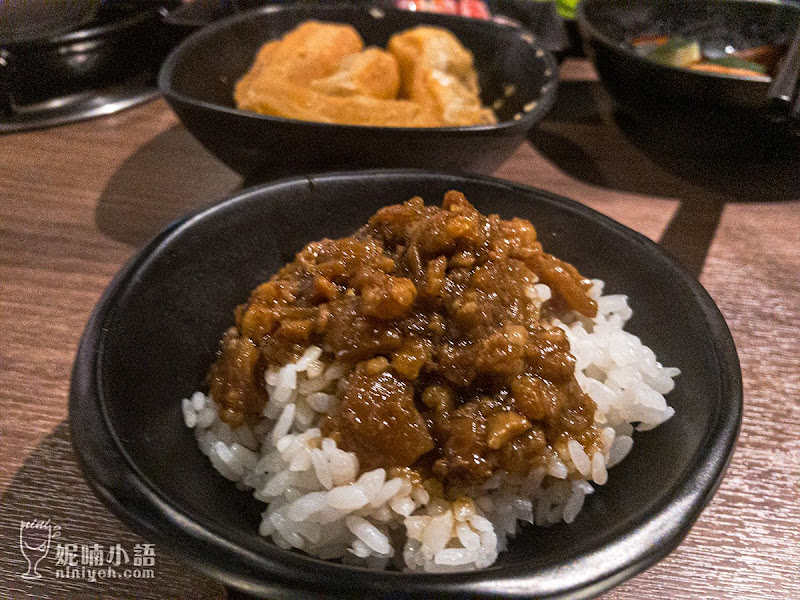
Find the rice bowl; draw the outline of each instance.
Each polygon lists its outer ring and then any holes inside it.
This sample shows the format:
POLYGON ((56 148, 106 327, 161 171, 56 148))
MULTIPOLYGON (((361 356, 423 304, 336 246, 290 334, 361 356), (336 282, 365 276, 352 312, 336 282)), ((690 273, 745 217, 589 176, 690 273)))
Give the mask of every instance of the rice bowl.
MULTIPOLYGON (((444 572, 483 568, 493 564, 523 522, 541 526, 573 522, 596 485, 606 484, 609 469, 621 461, 633 447, 633 431, 654 429, 675 414, 663 396, 672 390, 679 369, 662 367, 652 350, 623 328, 632 313, 625 295, 602 295, 603 281, 593 280, 587 294, 598 306, 593 317, 564 306, 549 310, 546 324, 564 331, 575 363, 575 381, 596 406, 592 419, 601 434, 597 450, 592 452, 577 437, 549 450, 542 464, 528 471, 512 473, 500 469, 456 497, 446 498, 412 469, 362 468, 357 453, 341 448, 320 429, 323 418, 335 410, 347 388, 353 363, 340 359, 331 347, 312 345, 294 351, 296 360, 267 368, 256 384, 265 387, 267 400, 258 407, 256 419, 236 419, 232 427, 221 415, 225 404, 199 391, 181 402, 185 426, 193 428, 200 448, 219 473, 266 504, 258 532, 282 548, 301 550, 317 557, 375 569, 395 568, 408 571, 444 572)), ((557 293, 540 281, 524 292, 539 314, 557 293)), ((244 304, 237 311, 237 324, 248 320, 244 304)), ((219 364, 228 350, 226 340, 219 364)))
POLYGON ((564 599, 591 598, 661 560, 679 544, 713 494, 729 461, 741 417, 741 379, 734 345, 719 310, 697 281, 648 239, 582 205, 544 191, 490 178, 404 171, 332 174, 286 180, 244 191, 226 201, 171 226, 150 243, 109 285, 87 326, 75 362, 70 394, 69 419, 73 444, 86 479, 99 498, 133 531, 228 587, 262 598, 296 600, 312 595, 321 599, 406 597, 410 599, 481 597, 495 599, 546 597, 564 599), (483 211, 534 220, 552 251, 606 282, 605 294, 627 293, 634 315, 625 327, 653 349, 662 363, 682 369, 668 400, 677 413, 651 432, 634 433, 636 444, 624 462, 610 469, 608 483, 596 487, 573 523, 523 528, 490 568, 464 571, 455 576, 391 570, 368 570, 283 549, 258 533, 265 505, 220 475, 199 448, 193 431, 184 424, 180 399, 193 395, 214 357, 220 334, 231 322, 231 310, 257 285, 282 267, 304 244, 328 235, 348 235, 389 198, 399 201, 421 190, 432 199, 455 187, 465 192, 483 211))

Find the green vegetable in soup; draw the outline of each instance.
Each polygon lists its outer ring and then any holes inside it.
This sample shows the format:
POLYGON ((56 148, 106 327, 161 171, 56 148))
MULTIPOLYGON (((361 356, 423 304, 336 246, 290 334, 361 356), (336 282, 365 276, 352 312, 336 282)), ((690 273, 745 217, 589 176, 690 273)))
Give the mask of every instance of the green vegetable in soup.
POLYGON ((702 56, 699 44, 696 40, 690 40, 677 36, 671 38, 665 43, 649 51, 646 56, 650 59, 664 65, 676 67, 685 67, 691 64, 702 60, 702 56))
POLYGON ((580 0, 556 0, 556 6, 557 10, 562 17, 568 19, 574 19, 576 11, 577 6, 580 0))
POLYGON ((756 62, 746 60, 732 56, 721 57, 723 58, 707 59, 704 62, 735 69, 743 69, 758 72, 756 73, 767 74, 767 70, 765 66, 756 62))

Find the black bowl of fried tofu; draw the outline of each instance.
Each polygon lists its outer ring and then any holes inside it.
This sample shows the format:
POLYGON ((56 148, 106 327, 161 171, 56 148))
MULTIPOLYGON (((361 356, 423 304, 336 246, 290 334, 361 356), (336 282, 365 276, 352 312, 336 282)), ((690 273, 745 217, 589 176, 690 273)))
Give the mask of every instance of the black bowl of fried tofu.
POLYGON ((546 114, 555 99, 558 72, 555 61, 526 30, 492 22, 455 16, 352 5, 284 5, 263 7, 224 19, 191 35, 166 59, 159 76, 159 89, 186 127, 211 153, 251 182, 283 175, 356 168, 403 167, 490 173, 506 160, 525 139, 530 129, 546 114))

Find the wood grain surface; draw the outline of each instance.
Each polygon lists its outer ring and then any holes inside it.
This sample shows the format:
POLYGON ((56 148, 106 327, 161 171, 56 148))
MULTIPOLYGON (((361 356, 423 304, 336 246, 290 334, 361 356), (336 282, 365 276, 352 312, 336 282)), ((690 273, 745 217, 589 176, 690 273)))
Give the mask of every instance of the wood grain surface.
MULTIPOLYGON (((729 471, 718 492, 684 542, 667 559, 602 596, 607 600, 698 598, 743 599, 800 598, 800 161, 778 166, 730 165, 704 172, 702 160, 692 165, 672 160, 648 132, 635 131, 612 108, 590 67, 583 61, 565 63, 558 104, 525 144, 496 174, 574 198, 659 241, 697 274, 727 319, 739 352, 744 377, 745 406, 743 427, 729 471)), ((55 577, 56 549, 41 564, 42 580, 22 580, 26 563, 19 550, 20 522, 48 518, 61 528, 58 542, 111 548, 118 544, 132 556, 143 542, 96 500, 81 476, 70 443, 67 415, 67 392, 75 350, 87 318, 110 278, 143 243, 168 223, 189 210, 211 204, 242 186, 239 178, 201 148, 161 100, 117 115, 54 129, 0 137, 0 598, 226 598, 226 590, 157 546, 153 577, 90 581, 55 577)))

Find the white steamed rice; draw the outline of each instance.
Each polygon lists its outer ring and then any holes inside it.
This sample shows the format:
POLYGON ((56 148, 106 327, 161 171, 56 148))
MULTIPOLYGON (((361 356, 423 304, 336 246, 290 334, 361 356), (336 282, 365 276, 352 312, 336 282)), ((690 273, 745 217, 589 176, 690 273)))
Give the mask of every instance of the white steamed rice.
MULTIPOLYGON (((221 474, 266 504, 259 531, 282 547, 299 549, 318 557, 379 569, 391 566, 410 571, 442 572, 483 568, 493 563, 523 522, 540 525, 574 521, 583 505, 585 497, 607 481, 607 469, 621 461, 632 448, 634 424, 638 430, 648 430, 670 418, 674 412, 663 396, 673 389, 679 369, 662 367, 651 350, 622 328, 632 313, 624 295, 601 296, 603 283, 595 279, 591 294, 598 301, 598 315, 591 320, 575 314, 554 323, 566 331, 576 363, 576 380, 597 405, 595 419, 603 434, 602 450, 589 457, 579 442, 570 440, 563 455, 554 455, 547 466, 520 480, 499 472, 486 482, 471 501, 448 502, 440 498, 431 498, 423 487, 399 476, 387 480, 384 468, 360 474, 357 455, 338 448, 334 440, 323 437, 318 427, 321 416, 336 406, 336 389, 346 372, 342 365, 325 361, 321 347, 310 346, 296 362, 265 373, 269 399, 260 422, 254 427, 241 426, 235 431, 219 419, 215 401, 199 392, 182 401, 185 424, 194 429, 200 447, 221 474)), ((551 296, 548 287, 537 283, 535 291, 543 302, 551 296)))

